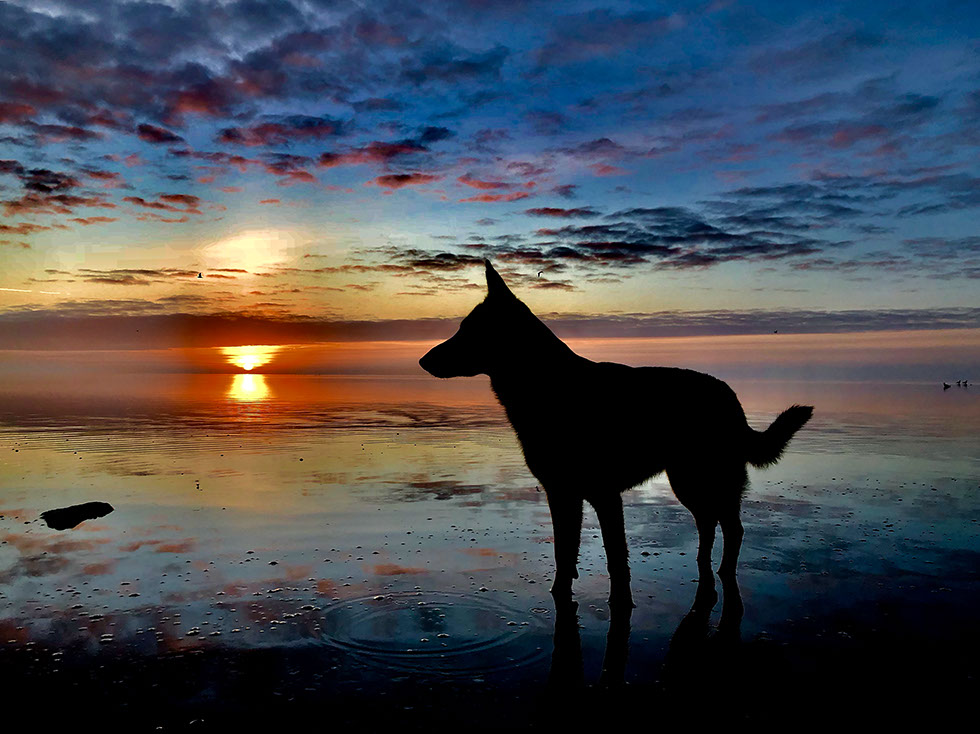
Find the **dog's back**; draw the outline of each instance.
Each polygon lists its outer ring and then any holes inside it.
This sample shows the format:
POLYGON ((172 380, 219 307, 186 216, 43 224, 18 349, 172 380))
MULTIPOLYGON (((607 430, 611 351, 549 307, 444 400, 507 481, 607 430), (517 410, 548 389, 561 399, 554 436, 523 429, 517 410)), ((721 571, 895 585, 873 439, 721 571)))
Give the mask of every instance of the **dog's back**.
POLYGON ((529 468, 544 484, 601 486, 608 491, 624 491, 667 469, 670 465, 698 455, 711 455, 713 460, 743 457, 751 432, 736 394, 721 380, 692 370, 658 367, 634 367, 608 362, 597 363, 581 358, 558 368, 544 379, 494 379, 493 386, 520 440, 529 468))

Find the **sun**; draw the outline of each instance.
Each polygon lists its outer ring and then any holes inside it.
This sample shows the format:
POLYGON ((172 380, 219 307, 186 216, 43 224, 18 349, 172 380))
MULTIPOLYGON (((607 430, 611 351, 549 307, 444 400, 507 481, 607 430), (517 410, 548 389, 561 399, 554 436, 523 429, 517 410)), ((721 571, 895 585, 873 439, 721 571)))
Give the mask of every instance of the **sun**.
POLYGON ((221 351, 228 363, 248 372, 269 363, 283 347, 275 345, 245 345, 241 346, 220 347, 221 351))
POLYGON ((284 263, 289 257, 291 252, 297 245, 295 233, 285 230, 268 229, 264 230, 248 230, 232 234, 205 247, 202 253, 208 267, 240 268, 251 272, 284 263))

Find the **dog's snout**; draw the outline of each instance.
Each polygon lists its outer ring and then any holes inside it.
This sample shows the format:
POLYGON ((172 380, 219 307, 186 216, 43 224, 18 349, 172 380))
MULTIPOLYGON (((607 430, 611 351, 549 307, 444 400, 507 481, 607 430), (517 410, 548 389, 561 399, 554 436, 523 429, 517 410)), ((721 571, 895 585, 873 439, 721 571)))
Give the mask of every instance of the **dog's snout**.
POLYGON ((437 368, 436 369, 437 360, 433 355, 433 354, 439 346, 432 348, 424 355, 419 359, 419 365, 427 372, 435 376, 439 376, 436 374, 437 368))

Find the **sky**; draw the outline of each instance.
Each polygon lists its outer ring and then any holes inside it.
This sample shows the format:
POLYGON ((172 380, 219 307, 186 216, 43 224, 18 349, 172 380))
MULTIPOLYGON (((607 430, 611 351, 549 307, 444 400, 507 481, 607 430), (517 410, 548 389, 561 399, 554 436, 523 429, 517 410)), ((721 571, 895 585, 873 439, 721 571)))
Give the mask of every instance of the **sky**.
POLYGON ((963 329, 980 327, 980 5, 974 2, 713 2, 631 3, 471 1, 429 2, 44 0, 0 3, 0 349, 117 349, 438 338, 483 297, 483 259, 490 258, 516 293, 567 337, 627 337, 963 329))

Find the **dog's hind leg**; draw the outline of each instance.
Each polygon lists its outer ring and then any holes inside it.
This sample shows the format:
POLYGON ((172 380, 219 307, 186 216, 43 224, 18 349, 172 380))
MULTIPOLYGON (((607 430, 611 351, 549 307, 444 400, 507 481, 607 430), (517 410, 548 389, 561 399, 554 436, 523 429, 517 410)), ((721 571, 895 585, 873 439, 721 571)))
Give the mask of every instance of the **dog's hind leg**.
POLYGON ((722 562, 718 572, 719 576, 723 579, 735 577, 738 558, 744 533, 742 524, 739 515, 738 507, 728 511, 721 516, 720 522, 724 539, 724 544, 722 562))
POLYGON ((699 536, 699 542, 697 556, 697 564, 700 575, 712 576, 711 559, 717 522, 715 516, 702 512, 694 516, 699 536))
POLYGON ((711 486, 712 480, 710 473, 690 469, 688 464, 675 464, 666 470, 672 490, 677 498, 691 513, 694 518, 698 533, 697 565, 699 574, 698 592, 695 597, 694 610, 699 612, 713 608, 718 599, 711 563, 711 559, 718 517, 716 500, 705 490, 711 486))
POLYGON ((744 463, 740 462, 727 466, 717 487, 721 490, 717 514, 724 539, 722 560, 718 573, 722 581, 735 579, 737 564, 744 533, 740 518, 741 500, 748 486, 748 477, 744 463))
POLYGON ((716 604, 718 597, 715 586, 711 560, 717 522, 716 516, 702 509, 694 516, 699 538, 697 557, 697 562, 699 577, 698 590, 695 600, 694 609, 699 610, 706 608, 710 610, 716 604))
POLYGON ((582 496, 571 492, 554 491, 545 489, 553 524, 556 567, 556 573, 551 592, 555 597, 570 597, 573 580, 578 578, 577 565, 580 543, 583 508, 582 496))
POLYGON ((624 522, 624 513, 621 493, 613 491, 595 497, 590 495, 589 500, 596 512, 600 527, 607 560, 607 568, 610 579, 610 604, 622 604, 630 608, 634 607, 630 586, 630 572, 624 522))

